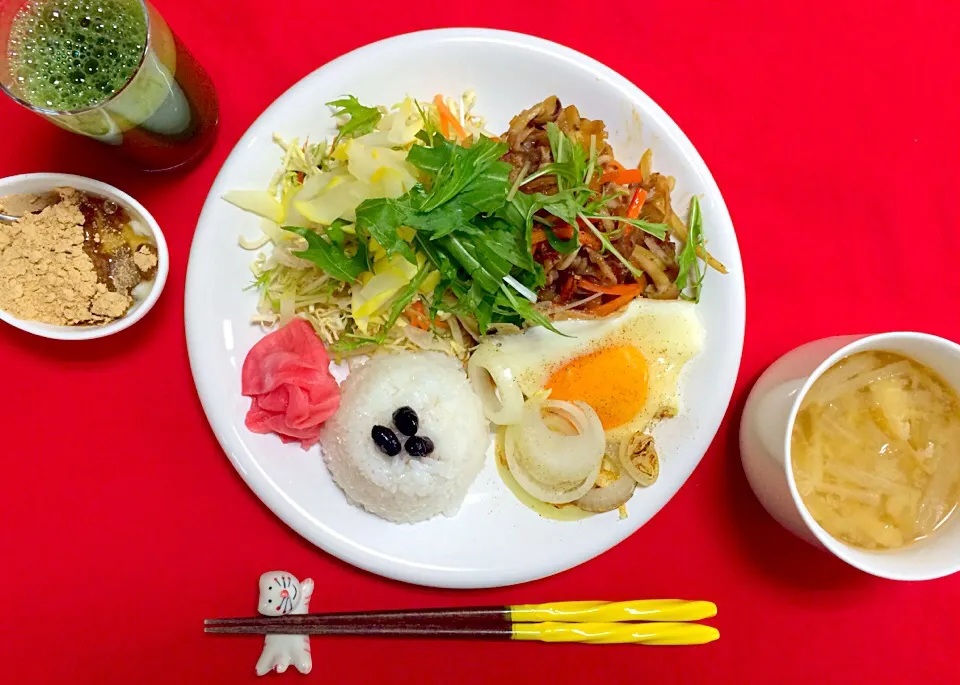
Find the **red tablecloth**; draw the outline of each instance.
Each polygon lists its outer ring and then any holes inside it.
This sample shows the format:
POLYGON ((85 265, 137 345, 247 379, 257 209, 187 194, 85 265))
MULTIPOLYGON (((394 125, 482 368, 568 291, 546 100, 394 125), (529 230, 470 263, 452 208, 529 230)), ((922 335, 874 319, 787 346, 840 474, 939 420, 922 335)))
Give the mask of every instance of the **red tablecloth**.
POLYGON ((955 651, 960 630, 960 577, 916 584, 887 582, 864 575, 793 538, 765 514, 746 484, 736 447, 740 411, 751 383, 772 360, 802 342, 834 334, 913 329, 960 339, 958 168, 960 145, 960 10, 952 2, 707 2, 572 4, 494 0, 470 8, 447 2, 386 3, 379 9, 355 3, 157 0, 158 8, 210 72, 221 96, 222 123, 216 148, 199 166, 183 174, 147 175, 127 167, 98 145, 63 132, 7 101, 0 102, 0 175, 44 170, 95 176, 132 193, 153 212, 167 233, 172 259, 169 283, 156 309, 135 328, 107 340, 84 343, 47 342, 4 326, 0 331, 2 470, 0 481, 0 681, 110 683, 251 682, 262 639, 204 636, 203 617, 253 614, 258 574, 275 566, 317 579, 313 610, 523 602, 565 598, 690 597, 716 601, 722 640, 709 646, 671 649, 360 640, 313 640, 314 682, 451 683, 509 682, 943 683, 960 681, 955 651), (479 592, 434 591, 380 579, 342 564, 300 539, 258 502, 223 456, 200 409, 188 368, 182 320, 184 274, 196 219, 213 177, 234 143, 261 110, 307 72, 352 48, 402 32, 458 24, 479 24, 534 33, 581 50, 631 78, 670 113, 698 147, 723 189, 741 241, 748 285, 748 328, 740 378, 727 420, 695 475, 659 515, 622 545, 579 568, 527 586, 479 592))

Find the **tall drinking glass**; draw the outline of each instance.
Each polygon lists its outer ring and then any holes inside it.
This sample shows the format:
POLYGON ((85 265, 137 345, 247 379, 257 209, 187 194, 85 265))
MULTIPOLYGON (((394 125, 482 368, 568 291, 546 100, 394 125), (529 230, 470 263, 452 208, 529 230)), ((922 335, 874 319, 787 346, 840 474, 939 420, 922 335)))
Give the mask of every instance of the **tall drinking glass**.
POLYGON ((208 151, 214 139, 220 109, 212 81, 149 2, 139 0, 0 0, 0 87, 14 100, 63 128, 115 147, 146 170, 167 170, 186 164, 208 151))

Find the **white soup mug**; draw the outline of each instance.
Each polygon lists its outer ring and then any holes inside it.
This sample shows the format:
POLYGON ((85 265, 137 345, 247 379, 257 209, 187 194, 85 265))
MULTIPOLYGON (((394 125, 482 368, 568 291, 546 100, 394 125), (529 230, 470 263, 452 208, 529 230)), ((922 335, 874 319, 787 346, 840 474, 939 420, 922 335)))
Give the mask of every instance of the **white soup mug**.
POLYGON ((877 576, 897 580, 925 580, 945 576, 960 570, 960 513, 955 513, 929 538, 898 550, 871 551, 851 546, 831 536, 813 518, 803 503, 795 483, 791 462, 791 435, 800 404, 815 381, 828 369, 842 359, 857 352, 872 350, 882 350, 900 353, 932 368, 949 384, 960 393, 960 345, 940 337, 914 332, 895 332, 882 334, 833 337, 805 344, 786 354, 768 368, 756 383, 749 396, 742 416, 740 434, 741 460, 751 487, 766 510, 787 529, 814 545, 825 549, 855 567, 877 576))

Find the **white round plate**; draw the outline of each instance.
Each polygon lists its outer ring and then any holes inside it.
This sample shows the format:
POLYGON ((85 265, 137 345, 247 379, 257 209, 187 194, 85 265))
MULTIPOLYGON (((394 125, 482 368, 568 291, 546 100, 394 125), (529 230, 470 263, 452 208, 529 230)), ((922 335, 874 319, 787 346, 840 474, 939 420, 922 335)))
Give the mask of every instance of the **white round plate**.
POLYGON ((192 245, 186 287, 185 316, 190 361, 200 399, 223 449, 256 495, 287 524, 321 548, 347 562, 380 575, 428 586, 466 588, 493 587, 533 580, 571 568, 602 553, 634 533, 669 501, 697 466, 715 434, 728 405, 739 366, 745 325, 745 292, 737 239, 721 194, 699 154, 674 122, 636 86, 601 64, 568 48, 530 36, 489 30, 453 29, 408 34, 363 47, 318 69, 288 90, 255 121, 227 159, 206 200, 192 245), (250 400, 241 396, 241 368, 245 355, 264 332, 249 323, 257 301, 248 267, 253 255, 237 247, 238 234, 259 235, 259 220, 220 200, 226 190, 264 188, 282 158, 271 134, 317 140, 332 136, 334 123, 324 103, 350 93, 366 104, 392 104, 409 95, 425 101, 437 93, 457 95, 470 87, 478 92, 475 112, 487 118, 489 131, 504 131, 513 115, 554 93, 566 104, 576 104, 584 117, 605 120, 619 161, 638 160, 646 147, 654 149, 654 169, 677 177, 675 203, 685 209, 692 194, 700 195, 709 249, 730 268, 730 275, 709 274, 699 309, 706 333, 704 351, 688 365, 681 388, 685 404, 681 415, 659 427, 656 433, 662 461, 661 478, 650 488, 637 490, 622 521, 616 511, 572 523, 542 518, 521 504, 499 479, 492 457, 472 487, 459 514, 412 525, 395 525, 351 506, 329 476, 317 447, 304 452, 298 445, 283 445, 275 436, 251 434, 243 424, 250 400))

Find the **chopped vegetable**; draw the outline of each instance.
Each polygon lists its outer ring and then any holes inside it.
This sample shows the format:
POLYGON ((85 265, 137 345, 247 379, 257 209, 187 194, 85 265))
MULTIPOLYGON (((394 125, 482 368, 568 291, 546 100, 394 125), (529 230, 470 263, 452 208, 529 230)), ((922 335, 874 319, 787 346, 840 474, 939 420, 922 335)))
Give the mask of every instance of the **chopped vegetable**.
POLYGON ((325 103, 334 109, 333 115, 339 117, 346 116, 350 119, 339 126, 339 131, 332 147, 336 146, 337 141, 344 137, 359 136, 371 132, 382 117, 382 113, 377 108, 362 106, 355 96, 348 95, 340 99, 325 103))
MULTIPOLYGON (((647 197, 647 192, 641 188, 637 188, 630 202, 626 215, 627 219, 635 219, 639 217, 640 211, 647 197)), ((626 230, 630 230, 633 226, 629 226, 626 230)))
POLYGON ((430 330, 429 318, 422 302, 418 300, 407 307, 404 312, 412 325, 423 330, 430 330))
POLYGON ((666 224, 653 223, 639 219, 633 219, 623 216, 608 215, 588 214, 583 215, 589 219, 599 221, 610 221, 627 224, 627 225, 635 228, 639 228, 643 231, 661 240, 665 239, 669 228, 666 224))
POLYGON ((597 284, 585 279, 576 279, 576 287, 586 291, 614 295, 621 295, 634 293, 636 289, 636 284, 626 284, 611 286, 605 286, 597 284))
POLYGON ((520 294, 532 303, 537 303, 537 294, 527 288, 513 277, 508 274, 503 279, 505 283, 509 285, 520 294))
POLYGON ((687 240, 678 257, 679 270, 675 283, 681 292, 681 296, 692 301, 699 302, 702 286, 703 277, 698 256, 698 251, 705 253, 702 228, 702 216, 698 198, 694 195, 691 200, 689 222, 689 232, 687 240), (684 294, 684 290, 689 284, 692 289, 692 296, 684 294))
POLYGON ((251 212, 277 224, 282 223, 285 219, 285 211, 283 206, 274 195, 267 191, 247 190, 233 190, 226 193, 222 196, 224 200, 244 210, 251 212))
POLYGON ((615 248, 607 236, 596 228, 591 222, 589 218, 581 214, 580 217, 586 225, 600 241, 604 248, 615 256, 627 269, 634 277, 639 279, 644 273, 638 269, 615 248))
POLYGON ((554 249, 561 253, 565 254, 582 245, 597 249, 601 249, 601 242, 592 234, 583 230, 575 230, 568 224, 562 224, 547 228, 535 228, 531 234, 531 243, 534 245, 547 240, 554 249), (564 245, 560 240, 571 241, 570 245, 564 245))
POLYGON ((367 268, 367 253, 361 242, 357 245, 355 253, 352 257, 348 257, 342 244, 338 244, 334 240, 326 239, 310 229, 304 228, 291 227, 286 229, 306 239, 308 246, 306 250, 292 253, 297 257, 311 261, 329 275, 337 280, 345 282, 354 282, 367 268))
MULTIPOLYGON (((574 236, 574 229, 568 224, 563 224, 549 229, 553 235, 562 239, 568 240, 574 236)), ((531 241, 534 245, 547 240, 547 234, 546 229, 537 228, 532 230, 531 237, 531 241)))
POLYGON ((621 169, 609 171, 601 175, 600 180, 601 185, 608 182, 613 182, 620 185, 625 185, 643 182, 643 174, 640 169, 621 169))
POLYGON ((618 310, 640 295, 642 291, 642 286, 638 284, 620 286, 624 289, 624 293, 616 298, 595 308, 592 312, 598 316, 605 316, 618 310))
POLYGON ((433 309, 473 317, 482 331, 492 323, 529 321, 536 324, 549 323, 540 314, 505 291, 504 280, 525 298, 542 284, 542 271, 538 269, 529 251, 530 219, 507 202, 510 185, 507 164, 499 160, 506 147, 481 135, 469 148, 450 142, 438 134, 424 137, 427 145, 411 149, 407 162, 420 169, 426 181, 399 198, 370 200, 357 207, 357 225, 376 239, 388 255, 399 254, 410 261, 415 248, 397 236, 399 227, 407 226, 416 230, 415 244, 441 275, 433 296, 433 309))
POLYGON ((449 128, 453 127, 460 140, 465 140, 467 135, 463 127, 444 102, 442 95, 437 94, 434 99, 434 103, 438 111, 440 120, 441 132, 444 137, 449 138, 449 128))

